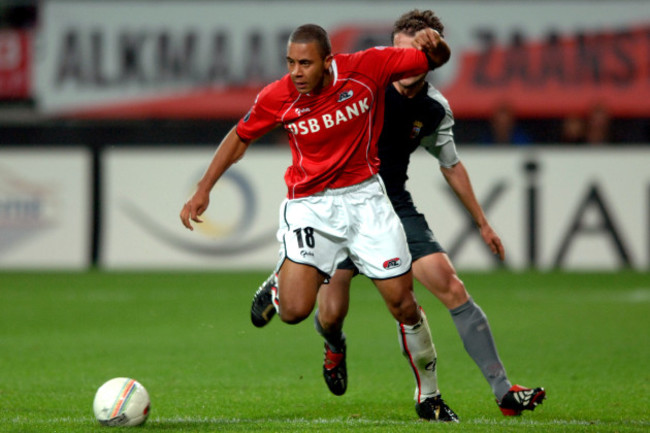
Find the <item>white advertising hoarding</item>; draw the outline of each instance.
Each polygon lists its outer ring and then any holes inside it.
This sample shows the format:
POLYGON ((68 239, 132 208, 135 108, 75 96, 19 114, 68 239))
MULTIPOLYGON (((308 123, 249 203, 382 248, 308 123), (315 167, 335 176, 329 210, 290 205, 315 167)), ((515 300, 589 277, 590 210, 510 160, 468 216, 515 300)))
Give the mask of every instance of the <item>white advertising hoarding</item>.
MULTIPOLYGON (((506 250, 506 265, 517 269, 533 266, 543 269, 568 269, 609 270, 627 267, 646 269, 650 268, 650 148, 633 148, 570 149, 558 147, 553 149, 531 148, 475 150, 460 150, 462 160, 469 172, 477 197, 494 229, 500 234, 506 250)), ((419 210, 426 215, 436 235, 450 252, 456 265, 462 268, 485 269, 497 266, 498 260, 490 254, 468 215, 439 174, 426 154, 420 153, 412 159, 409 186, 419 210)))
POLYGON ((209 209, 203 216, 203 224, 196 224, 193 232, 181 225, 179 215, 183 204, 191 195, 213 153, 209 148, 139 149, 113 149, 106 152, 104 163, 105 193, 101 261, 102 266, 109 268, 184 268, 227 269, 270 268, 277 260, 278 244, 275 236, 278 225, 279 204, 287 193, 283 178, 284 169, 292 162, 288 147, 281 150, 271 150, 253 145, 243 160, 231 167, 213 190, 209 209))
MULTIPOLYGON (((527 268, 579 270, 612 270, 628 267, 647 270, 650 266, 650 149, 557 149, 530 148, 510 149, 460 149, 462 159, 471 176, 476 194, 495 230, 500 234, 506 249, 506 266, 515 269, 527 268)), ((287 192, 282 176, 291 159, 288 147, 272 148, 254 145, 216 186, 203 222, 191 232, 181 225, 179 213, 212 156, 212 150, 192 148, 156 149, 112 149, 106 153, 103 248, 101 254, 101 265, 108 269, 141 268, 228 270, 233 269, 272 269, 276 263, 279 244, 275 239, 279 205, 287 192)), ((425 151, 413 154, 408 186, 419 210, 425 214, 434 232, 459 269, 492 269, 501 266, 483 244, 478 231, 439 173, 437 162, 425 151)))
POLYGON ((90 266, 92 206, 91 188, 92 184, 90 152, 85 148, 0 149, 0 269, 84 269, 90 266))

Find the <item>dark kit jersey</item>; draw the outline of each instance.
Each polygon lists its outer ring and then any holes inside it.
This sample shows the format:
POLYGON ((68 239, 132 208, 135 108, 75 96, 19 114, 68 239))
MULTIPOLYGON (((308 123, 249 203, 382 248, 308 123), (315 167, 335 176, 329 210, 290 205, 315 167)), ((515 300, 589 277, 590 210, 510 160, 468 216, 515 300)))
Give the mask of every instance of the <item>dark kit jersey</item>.
POLYGON ((412 98, 408 98, 400 94, 391 83, 386 89, 386 105, 383 129, 378 145, 378 152, 381 163, 380 168, 380 174, 387 188, 388 195, 392 198, 405 191, 405 184, 408 178, 407 172, 412 153, 421 145, 438 158, 438 152, 442 146, 451 144, 454 148, 451 127, 453 123, 452 113, 446 100, 435 88, 426 82, 424 87, 412 98))

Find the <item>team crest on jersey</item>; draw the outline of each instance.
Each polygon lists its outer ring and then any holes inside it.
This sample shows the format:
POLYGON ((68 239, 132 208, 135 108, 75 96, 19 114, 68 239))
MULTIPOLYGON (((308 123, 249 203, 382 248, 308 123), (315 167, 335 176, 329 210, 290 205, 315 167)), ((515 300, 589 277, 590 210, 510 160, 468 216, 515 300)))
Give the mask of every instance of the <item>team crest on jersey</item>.
POLYGON ((341 93, 339 95, 337 102, 342 102, 349 99, 353 96, 354 92, 352 90, 348 90, 341 93))
POLYGON ((383 265, 384 269, 388 270, 389 269, 395 268, 401 266, 401 259, 398 257, 384 261, 383 265))
POLYGON ((417 121, 414 121, 410 135, 410 138, 413 139, 417 137, 420 133, 421 130, 423 126, 423 123, 419 121, 415 120, 417 121))

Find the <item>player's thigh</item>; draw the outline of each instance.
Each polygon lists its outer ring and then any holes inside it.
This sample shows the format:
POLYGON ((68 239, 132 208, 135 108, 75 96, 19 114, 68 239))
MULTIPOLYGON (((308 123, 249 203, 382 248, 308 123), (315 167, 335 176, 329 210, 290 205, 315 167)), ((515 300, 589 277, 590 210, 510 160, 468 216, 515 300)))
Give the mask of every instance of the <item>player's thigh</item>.
POLYGON ((403 209, 397 212, 399 216, 405 232, 413 261, 430 254, 441 252, 445 252, 430 228, 423 214, 418 213, 416 209, 412 207, 411 208, 403 209))
POLYGON ((304 319, 311 313, 316 302, 318 288, 323 282, 325 278, 317 269, 311 266, 293 262, 289 260, 285 260, 282 265, 278 274, 278 294, 280 306, 280 312, 282 320, 292 323, 296 323, 304 319))
POLYGON ((292 200, 285 200, 281 206, 279 226, 277 237, 281 244, 281 257, 296 263, 312 266, 327 277, 333 274, 337 264, 348 256, 345 247, 347 238, 341 221, 342 215, 336 212, 336 207, 331 204, 331 197, 310 197, 292 200))
POLYGON ((445 305, 449 309, 454 308, 461 305, 467 301, 469 297, 464 285, 458 276, 451 261, 446 253, 438 252, 421 257, 413 262, 413 269, 414 277, 422 284, 445 305))
POLYGON ((358 196, 363 200, 362 204, 354 202, 348 211, 355 222, 349 242, 350 256, 361 273, 372 279, 389 279, 404 274, 411 266, 411 257, 402 224, 389 201, 380 189, 376 191, 371 191, 364 196, 358 196))

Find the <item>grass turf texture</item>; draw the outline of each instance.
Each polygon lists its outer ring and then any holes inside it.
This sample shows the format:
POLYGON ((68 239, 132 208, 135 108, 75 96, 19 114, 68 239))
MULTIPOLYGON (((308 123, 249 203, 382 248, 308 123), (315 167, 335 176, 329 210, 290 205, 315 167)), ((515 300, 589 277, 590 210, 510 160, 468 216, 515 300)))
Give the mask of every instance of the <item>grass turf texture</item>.
POLYGON ((481 373, 467 356, 446 309, 418 284, 415 292, 426 310, 439 356, 439 383, 445 399, 461 418, 459 425, 438 425, 418 421, 413 406, 413 379, 397 343, 395 324, 373 286, 363 276, 354 279, 351 306, 347 321, 349 389, 343 397, 332 396, 321 378, 322 342, 314 331, 311 318, 293 327, 275 320, 264 329, 253 328, 249 318, 250 299, 266 273, 0 273, 0 432, 107 432, 93 419, 92 402, 96 388, 109 378, 126 375, 137 379, 150 391, 153 413, 140 431, 185 432, 239 431, 324 432, 328 431, 411 432, 436 430, 474 432, 633 432, 650 430, 650 339, 650 274, 631 272, 597 274, 559 273, 461 273, 471 294, 488 315, 502 360, 513 383, 546 387, 548 398, 544 405, 515 419, 502 416, 481 373))

